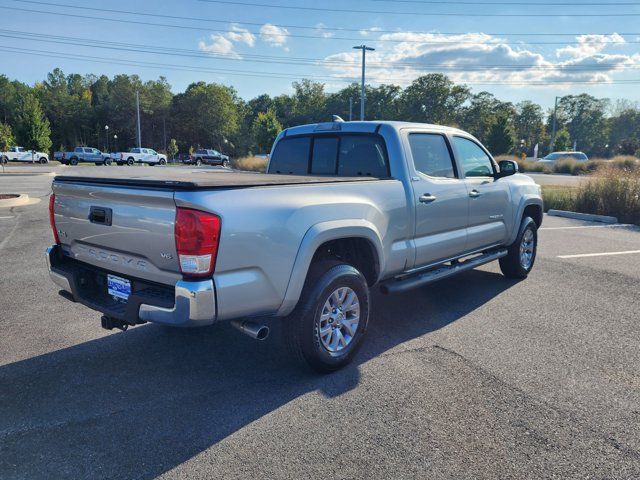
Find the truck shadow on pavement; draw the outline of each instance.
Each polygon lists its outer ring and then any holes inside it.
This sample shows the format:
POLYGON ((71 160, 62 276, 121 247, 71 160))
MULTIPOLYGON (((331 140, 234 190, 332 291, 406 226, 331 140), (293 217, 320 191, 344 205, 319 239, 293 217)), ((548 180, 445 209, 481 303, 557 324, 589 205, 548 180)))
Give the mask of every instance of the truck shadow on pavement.
MULTIPOLYGON (((0 367, 0 470, 2 478, 79 478, 88 477, 153 478, 181 464, 249 424, 303 395, 317 390, 330 399, 355 388, 360 382, 360 365, 403 343, 443 327, 465 316, 515 284, 498 274, 485 271, 472 271, 429 287, 394 296, 373 295, 372 316, 365 344, 352 366, 331 375, 316 375, 293 365, 282 351, 277 326, 266 342, 258 343, 239 334, 226 324, 199 330, 172 330, 152 325, 146 325, 29 359, 0 367)), ((98 315, 87 312, 87 321, 94 321, 99 329, 98 315)))

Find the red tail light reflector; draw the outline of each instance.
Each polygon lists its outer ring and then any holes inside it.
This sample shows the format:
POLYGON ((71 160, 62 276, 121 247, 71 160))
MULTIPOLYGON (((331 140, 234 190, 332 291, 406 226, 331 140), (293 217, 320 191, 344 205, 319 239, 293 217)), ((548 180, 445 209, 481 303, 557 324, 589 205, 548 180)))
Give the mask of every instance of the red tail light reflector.
POLYGON ((61 244, 59 237, 57 229, 55 222, 55 215, 54 211, 55 201, 55 194, 51 194, 49 200, 49 219, 54 238, 56 244, 61 244))
POLYGON ((175 239, 180 268, 183 275, 193 277, 204 277, 209 276, 214 272, 220 237, 221 219, 217 215, 188 208, 177 208, 175 227, 175 239))

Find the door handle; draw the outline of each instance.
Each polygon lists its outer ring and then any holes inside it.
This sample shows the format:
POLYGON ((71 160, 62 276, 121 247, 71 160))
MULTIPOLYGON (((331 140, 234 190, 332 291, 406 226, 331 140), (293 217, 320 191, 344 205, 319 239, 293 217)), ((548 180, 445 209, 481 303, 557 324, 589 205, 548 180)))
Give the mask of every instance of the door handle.
POLYGON ((419 201, 422 203, 430 203, 436 200, 436 198, 434 195, 428 194, 424 194, 419 197, 419 201))
POLYGON ((469 192, 469 197, 474 198, 476 198, 480 196, 481 194, 478 190, 474 189, 469 192))

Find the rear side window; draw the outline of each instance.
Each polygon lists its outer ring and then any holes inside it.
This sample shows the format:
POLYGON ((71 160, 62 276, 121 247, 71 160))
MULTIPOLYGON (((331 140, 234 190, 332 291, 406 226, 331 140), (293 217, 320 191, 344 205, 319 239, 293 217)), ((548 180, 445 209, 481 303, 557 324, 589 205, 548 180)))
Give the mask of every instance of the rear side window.
POLYGON ((452 178, 456 177, 452 158, 444 136, 439 134, 413 133, 409 135, 409 143, 414 163, 416 170, 431 177, 452 178))
POLYGON ((336 137, 318 137, 314 139, 313 146, 311 170, 311 174, 330 174, 334 175, 336 171, 336 165, 339 139, 336 137))
POLYGON ((293 137, 281 139, 277 144, 269 166, 269 173, 292 174, 296 174, 303 175, 308 173, 309 153, 311 137, 293 137))
POLYGON ((346 135, 341 138, 339 155, 338 160, 338 176, 368 176, 382 178, 390 177, 388 161, 385 147, 381 138, 373 135, 346 135))

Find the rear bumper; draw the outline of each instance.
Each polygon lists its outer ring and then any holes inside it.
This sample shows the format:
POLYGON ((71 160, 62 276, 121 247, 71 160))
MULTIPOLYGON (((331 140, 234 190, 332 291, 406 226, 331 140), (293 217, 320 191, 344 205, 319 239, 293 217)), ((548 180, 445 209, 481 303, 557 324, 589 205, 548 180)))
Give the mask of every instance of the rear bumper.
POLYGON ((47 248, 46 257, 50 277, 53 283, 72 296, 75 301, 111 317, 116 318, 132 325, 148 322, 157 323, 179 327, 193 327, 211 325, 216 320, 216 309, 215 288, 212 280, 192 281, 180 280, 172 287, 154 285, 142 280, 131 279, 133 292, 125 304, 108 297, 103 281, 108 272, 64 256, 59 246, 55 245, 47 248))

